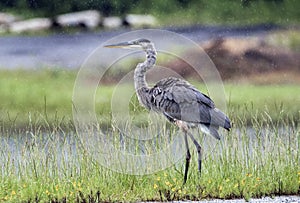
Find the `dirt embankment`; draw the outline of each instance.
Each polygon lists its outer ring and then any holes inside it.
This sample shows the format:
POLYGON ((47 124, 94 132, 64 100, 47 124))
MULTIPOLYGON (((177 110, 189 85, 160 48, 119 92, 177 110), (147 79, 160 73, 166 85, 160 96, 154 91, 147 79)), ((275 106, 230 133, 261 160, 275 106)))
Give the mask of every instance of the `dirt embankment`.
MULTIPOLYGON (((258 84, 273 83, 300 83, 300 53, 289 49, 268 44, 263 40, 256 38, 226 38, 222 39, 216 39, 203 44, 202 46, 217 68, 223 80, 232 81, 258 83, 258 84)), ((194 70, 188 64, 181 60, 177 60, 165 65, 172 69, 186 78, 192 77, 196 75, 194 70)), ((193 52, 188 52, 189 57, 199 57, 199 55, 196 56, 193 52)), ((193 60, 200 60, 196 58, 193 60)))

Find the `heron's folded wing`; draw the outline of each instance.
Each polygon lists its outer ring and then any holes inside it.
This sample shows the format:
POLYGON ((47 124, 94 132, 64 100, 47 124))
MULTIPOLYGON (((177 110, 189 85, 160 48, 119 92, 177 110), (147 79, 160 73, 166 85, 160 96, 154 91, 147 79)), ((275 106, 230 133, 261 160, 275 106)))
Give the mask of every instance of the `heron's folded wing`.
POLYGON ((155 106, 166 115, 175 119, 182 120, 187 122, 198 123, 209 123, 211 119, 210 114, 210 110, 214 108, 214 104, 212 100, 207 96, 203 94, 191 85, 185 81, 177 78, 168 78, 161 81, 153 88, 153 92, 159 92, 159 94, 153 94, 153 101, 155 106))

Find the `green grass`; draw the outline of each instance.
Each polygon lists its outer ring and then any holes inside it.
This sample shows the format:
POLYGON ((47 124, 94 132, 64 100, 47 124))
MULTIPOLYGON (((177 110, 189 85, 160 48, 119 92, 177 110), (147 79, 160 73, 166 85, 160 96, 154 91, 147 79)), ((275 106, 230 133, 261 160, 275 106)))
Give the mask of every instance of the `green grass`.
POLYGON ((154 4, 146 1, 141 1, 139 6, 134 7, 133 12, 140 13, 150 13, 157 17, 161 25, 191 25, 195 24, 214 25, 218 24, 233 25, 249 25, 265 23, 272 23, 284 25, 297 25, 299 22, 299 5, 295 0, 275 1, 264 1, 260 0, 256 1, 224 1, 213 0, 209 1, 192 1, 180 4, 172 3, 165 1, 159 1, 154 4))
MULTIPOLYGON (((51 70, 29 71, 22 70, 18 71, 1 71, 0 76, 0 83, 1 87, 0 92, 1 97, 0 112, 0 118, 1 128, 5 127, 20 128, 28 126, 29 124, 38 126, 51 127, 59 126, 66 127, 72 124, 72 94, 73 88, 76 78, 76 72, 57 70, 51 70)), ((291 84, 281 85, 265 85, 261 86, 245 84, 233 85, 235 84, 225 84, 225 89, 227 96, 228 108, 228 112, 233 112, 232 119, 243 117, 248 121, 252 120, 251 114, 245 114, 242 110, 246 108, 250 111, 255 113, 259 116, 264 115, 264 111, 268 113, 274 121, 284 117, 294 120, 299 119, 299 110, 298 105, 300 101, 300 86, 291 84)), ((111 103, 110 99, 114 89, 114 85, 101 85, 95 99, 96 109, 97 116, 106 118, 111 116, 111 103)), ((191 82, 203 92, 207 93, 204 85, 198 84, 191 82)), ((129 91, 125 87, 124 92, 129 91)), ((137 105, 135 97, 135 105, 137 105)))
POLYGON ((300 113, 297 103, 300 103, 300 96, 296 93, 300 91, 300 90, 298 85, 264 85, 260 86, 248 84, 244 85, 240 84, 236 85, 229 84, 231 85, 225 85, 225 89, 228 95, 229 104, 228 105, 228 110, 234 114, 233 117, 237 118, 244 117, 248 121, 253 120, 253 114, 261 120, 266 120, 266 117, 270 117, 274 121, 278 121, 284 119, 292 120, 296 121, 299 119, 300 113), (243 112, 244 108, 247 112, 243 112))
MULTIPOLYGON (((216 142, 216 146, 213 152, 209 150, 204 151, 203 171, 200 178, 197 171, 196 154, 192 145, 192 159, 189 177, 187 184, 182 186, 184 166, 184 158, 173 166, 155 174, 136 176, 114 172, 102 166, 86 153, 74 139, 78 136, 74 131, 72 120, 72 91, 76 76, 75 72, 58 70, 24 71, 1 71, 0 78, 0 92, 1 98, 0 113, 1 125, 0 148, 0 201, 14 202, 27 201, 39 201, 43 202, 56 201, 87 201, 96 202, 99 197, 101 201, 131 201, 154 200, 162 201, 173 200, 195 200, 207 198, 244 198, 290 194, 300 194, 300 168, 299 157, 300 131, 298 123, 299 115, 300 87, 296 85, 268 85, 260 86, 245 84, 226 84, 225 88, 228 98, 228 113, 233 122, 233 128, 228 134, 222 130, 223 140, 216 142)), ((110 118, 110 100, 114 87, 101 85, 96 97, 96 111, 100 118, 110 118)), ((164 131, 162 136, 165 141, 169 139, 169 131, 164 131)), ((135 113, 137 106, 135 98, 130 108, 135 113)), ((114 132, 111 136, 117 140, 120 136, 118 132, 114 132)), ((193 83, 206 93, 204 85, 193 83)), ((195 132, 198 140, 202 140, 202 136, 195 132)), ((122 90, 127 91, 128 87, 122 86, 122 90)))
POLYGON ((286 48, 288 48, 297 52, 299 52, 300 50, 300 32, 297 30, 295 30, 291 29, 291 30, 279 32, 275 32, 275 33, 269 35, 266 40, 269 44, 286 48))
POLYGON ((8 126, 19 127, 28 125, 30 119, 36 122, 39 120, 43 123, 47 122, 51 123, 56 122, 69 122, 71 116, 72 104, 71 100, 72 96, 72 90, 76 75, 76 73, 67 71, 57 70, 25 71, 21 70, 19 71, 1 71, 0 81, 1 89, 0 121, 2 126, 8 126))

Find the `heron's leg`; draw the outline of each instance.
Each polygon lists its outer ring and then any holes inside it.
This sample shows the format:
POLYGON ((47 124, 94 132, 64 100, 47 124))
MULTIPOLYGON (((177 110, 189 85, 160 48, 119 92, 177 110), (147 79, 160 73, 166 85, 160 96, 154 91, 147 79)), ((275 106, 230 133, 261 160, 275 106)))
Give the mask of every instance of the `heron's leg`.
POLYGON ((188 141, 187 134, 188 136, 188 127, 183 122, 179 120, 175 120, 174 122, 184 133, 184 138, 186 149, 187 154, 186 155, 186 163, 184 176, 184 180, 183 184, 185 184, 187 180, 187 178, 189 167, 191 155, 189 150, 188 141))
POLYGON ((184 180, 183 184, 185 184, 187 180, 188 171, 190 162, 191 155, 189 149, 187 136, 187 132, 185 130, 184 135, 184 137, 186 149, 186 154, 187 152, 186 157, 186 163, 185 167, 184 180))
POLYGON ((202 149, 201 145, 197 142, 193 135, 189 132, 187 132, 190 138, 191 138, 197 149, 198 157, 198 170, 201 176, 202 157, 202 149))

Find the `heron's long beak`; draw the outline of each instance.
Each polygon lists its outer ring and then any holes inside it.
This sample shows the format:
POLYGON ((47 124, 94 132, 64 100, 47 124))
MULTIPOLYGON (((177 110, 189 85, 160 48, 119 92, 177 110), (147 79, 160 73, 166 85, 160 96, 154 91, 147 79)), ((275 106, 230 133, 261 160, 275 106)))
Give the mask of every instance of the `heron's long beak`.
POLYGON ((133 46, 134 45, 130 42, 124 42, 115 44, 106 45, 103 47, 112 48, 128 48, 133 46))
POLYGON ((127 42, 125 42, 114 44, 109 45, 105 45, 104 47, 111 48, 130 48, 128 49, 135 48, 142 48, 142 46, 131 41, 127 42))

